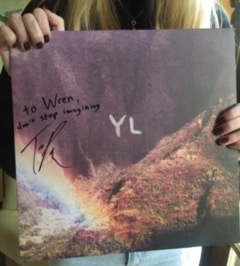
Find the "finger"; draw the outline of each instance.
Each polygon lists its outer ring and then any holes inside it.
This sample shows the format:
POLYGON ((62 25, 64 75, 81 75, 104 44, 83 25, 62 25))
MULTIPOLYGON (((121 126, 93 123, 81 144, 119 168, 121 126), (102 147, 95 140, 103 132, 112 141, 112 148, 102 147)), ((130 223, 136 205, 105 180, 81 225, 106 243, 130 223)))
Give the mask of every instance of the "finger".
POLYGON ((219 115, 216 121, 216 124, 220 124, 232 119, 236 118, 236 117, 240 116, 240 104, 237 104, 235 105, 231 108, 224 112, 219 115))
POLYGON ((10 50, 4 50, 2 51, 1 51, 0 55, 2 59, 4 66, 9 75, 11 75, 10 64, 10 50))
POLYGON ((240 150, 240 141, 239 141, 235 143, 227 146, 229 148, 233 149, 240 150))
POLYGON ((222 136, 218 138, 217 143, 224 146, 235 146, 239 144, 235 144, 239 142, 240 142, 240 130, 233 132, 229 134, 222 136))
POLYGON ((13 47, 16 43, 17 42, 17 38, 16 34, 7 26, 5 25, 0 28, 0 50, 8 50, 13 47))
POLYGON ((45 8, 42 9, 45 11, 45 12, 48 18, 49 23, 53 31, 64 31, 65 29, 65 24, 63 18, 57 15, 49 10, 45 8))
POLYGON ((35 46, 35 47, 39 49, 43 47, 44 41, 43 33, 42 32, 40 28, 38 23, 33 14, 29 13, 28 13, 24 15, 22 19, 27 32, 31 41, 35 46))
POLYGON ((46 12, 42 9, 40 8, 36 8, 35 10, 34 8, 33 15, 34 15, 36 20, 38 23, 39 27, 41 30, 44 38, 44 42, 47 43, 51 40, 50 39, 51 32, 49 24, 48 19, 46 12))
POLYGON ((240 116, 237 117, 226 122, 215 126, 212 132, 215 136, 220 136, 225 135, 234 131, 238 130, 240 127, 240 116))
POLYGON ((31 46, 30 43, 29 37, 22 19, 21 15, 17 13, 12 13, 9 19, 9 26, 16 35, 19 43, 23 50, 29 50, 31 46))

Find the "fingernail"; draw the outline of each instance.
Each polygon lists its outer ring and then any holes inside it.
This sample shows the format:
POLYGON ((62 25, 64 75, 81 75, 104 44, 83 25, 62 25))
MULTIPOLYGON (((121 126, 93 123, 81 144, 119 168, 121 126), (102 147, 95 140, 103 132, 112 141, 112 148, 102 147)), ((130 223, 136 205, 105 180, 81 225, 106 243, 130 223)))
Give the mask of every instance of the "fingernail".
POLYGON ((213 129, 212 133, 216 136, 222 134, 224 131, 225 130, 221 127, 217 127, 213 129))
POLYGON ((43 48, 43 44, 44 43, 40 42, 36 44, 36 47, 39 49, 43 48))
POLYGON ((226 121, 224 117, 218 117, 216 121, 217 126, 218 125, 222 124, 226 121))
POLYGON ((49 35, 45 34, 47 35, 44 35, 44 42, 47 43, 51 40, 50 39, 49 35))
POLYGON ((24 45, 25 50, 28 50, 26 51, 30 50, 31 47, 29 42, 25 42, 24 45))
POLYGON ((228 142, 229 140, 229 138, 227 137, 223 137, 225 138, 220 138, 219 140, 220 144, 224 144, 228 142))

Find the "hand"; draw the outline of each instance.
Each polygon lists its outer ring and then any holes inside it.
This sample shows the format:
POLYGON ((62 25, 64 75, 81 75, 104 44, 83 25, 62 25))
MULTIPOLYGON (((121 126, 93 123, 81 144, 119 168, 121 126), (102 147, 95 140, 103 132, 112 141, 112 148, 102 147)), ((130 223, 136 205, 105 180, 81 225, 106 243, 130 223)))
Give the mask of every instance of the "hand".
POLYGON ((218 137, 216 141, 217 144, 231 148, 235 149, 240 150, 240 104, 236 104, 236 105, 232 107, 226 111, 220 114, 216 120, 215 125, 213 129, 213 134, 218 137))
POLYGON ((3 61, 4 67, 11 76, 10 55, 10 49, 18 45, 25 51, 30 50, 32 46, 38 49, 43 48, 44 44, 50 41, 51 35, 51 30, 56 31, 63 31, 65 30, 63 17, 62 18, 48 10, 44 8, 36 8, 33 13, 29 13, 22 16, 17 13, 13 13, 10 17, 7 25, 2 26, 0 29, 0 55, 3 61))

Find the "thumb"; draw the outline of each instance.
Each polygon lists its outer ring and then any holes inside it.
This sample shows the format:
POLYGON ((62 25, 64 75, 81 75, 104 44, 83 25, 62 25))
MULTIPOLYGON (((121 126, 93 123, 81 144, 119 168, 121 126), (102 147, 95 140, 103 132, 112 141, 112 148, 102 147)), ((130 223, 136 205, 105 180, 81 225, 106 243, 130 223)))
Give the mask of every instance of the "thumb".
POLYGON ((4 67, 10 76, 11 76, 10 65, 10 51, 9 49, 7 50, 2 50, 0 53, 0 58, 2 58, 3 63, 4 67))
POLYGON ((51 26, 52 31, 63 31, 65 30, 65 26, 64 19, 61 17, 52 12, 46 8, 44 7, 43 9, 45 12, 47 16, 49 22, 50 28, 51 26))

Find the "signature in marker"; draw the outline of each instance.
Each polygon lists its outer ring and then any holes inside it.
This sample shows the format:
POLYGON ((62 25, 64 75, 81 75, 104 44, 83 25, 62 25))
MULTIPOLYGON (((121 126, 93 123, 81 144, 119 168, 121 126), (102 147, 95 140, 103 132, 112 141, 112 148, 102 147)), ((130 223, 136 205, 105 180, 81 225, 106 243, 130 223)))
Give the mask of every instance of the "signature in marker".
POLYGON ((45 127, 28 142, 26 146, 22 149, 20 153, 24 153, 28 147, 29 148, 32 145, 34 147, 33 152, 33 156, 32 167, 34 174, 37 174, 37 172, 40 172, 43 166, 45 160, 49 155, 51 158, 59 167, 64 168, 71 168, 71 166, 66 166, 62 165, 56 157, 55 153, 55 149, 53 145, 54 141, 64 128, 66 126, 67 122, 68 121, 64 121, 57 126, 54 130, 50 130, 49 132, 50 136, 47 141, 46 143, 40 143, 39 139, 40 139, 43 132, 47 132, 51 127, 53 125, 54 121, 53 121, 45 127), (39 165, 37 165, 36 159, 36 155, 38 151, 42 151, 41 158, 39 165))

